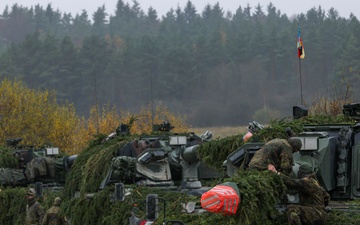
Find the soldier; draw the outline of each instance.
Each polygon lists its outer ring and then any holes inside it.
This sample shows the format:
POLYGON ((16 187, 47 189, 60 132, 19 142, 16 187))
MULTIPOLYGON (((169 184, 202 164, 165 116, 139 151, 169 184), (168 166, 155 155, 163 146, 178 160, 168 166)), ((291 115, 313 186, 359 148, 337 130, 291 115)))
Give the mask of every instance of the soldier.
POLYGON ((57 197, 56 197, 54 201, 53 205, 46 213, 42 224, 45 225, 63 225, 67 224, 65 218, 60 216, 60 210, 61 198, 57 197))
POLYGON ((291 173, 293 164, 293 158, 292 154, 300 150, 302 146, 301 140, 293 137, 288 139, 274 139, 268 142, 259 150, 255 153, 249 164, 249 168, 252 169, 263 170, 267 170, 269 164, 274 165, 276 169, 284 173, 289 174, 291 173))
POLYGON ((42 221, 44 215, 44 211, 42 207, 38 201, 36 201, 35 196, 35 190, 32 188, 31 188, 27 191, 26 196, 27 200, 26 217, 25 225, 40 225, 42 221))
POLYGON ((299 169, 298 174, 298 179, 294 179, 290 177, 277 172, 273 165, 269 165, 268 169, 281 175, 284 182, 288 187, 297 190, 299 193, 299 205, 288 205, 286 211, 287 216, 289 225, 300 225, 304 224, 309 225, 325 225, 327 217, 326 207, 330 201, 330 197, 328 193, 321 187, 315 177, 315 174, 309 164, 302 164, 299 169))

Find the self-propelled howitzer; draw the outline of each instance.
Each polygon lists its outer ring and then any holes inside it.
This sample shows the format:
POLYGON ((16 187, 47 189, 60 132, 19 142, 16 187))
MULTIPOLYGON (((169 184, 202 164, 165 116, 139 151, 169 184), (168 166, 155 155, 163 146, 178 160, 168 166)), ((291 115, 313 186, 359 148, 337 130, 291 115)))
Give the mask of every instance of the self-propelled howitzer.
POLYGON ((153 134, 139 137, 134 140, 127 143, 118 150, 117 156, 112 159, 111 168, 107 175, 100 185, 100 189, 104 189, 108 185, 121 182, 127 184, 135 183, 139 185, 170 188, 169 187, 189 189, 197 189, 202 187, 201 179, 210 179, 221 175, 209 167, 198 158, 197 150, 199 146, 206 142, 211 140, 212 136, 210 130, 199 136, 192 132, 182 133, 170 133, 171 125, 167 123, 163 123, 158 126, 154 126, 155 130, 153 134))
MULTIPOLYGON (((331 196, 332 199, 353 199, 360 198, 360 124, 357 120, 360 114, 360 104, 344 105, 343 111, 344 115, 355 119, 355 123, 351 122, 345 123, 313 125, 309 124, 303 126, 303 132, 294 135, 302 141, 302 147, 300 151, 293 154, 295 165, 294 163, 292 176, 297 177, 298 170, 301 164, 307 163, 311 165, 320 183, 331 196)), ((246 169, 248 164, 255 152, 261 148, 265 143, 259 143, 247 143, 242 146, 230 154, 224 164, 224 169, 226 172, 227 176, 232 176, 239 167, 246 169)), ((307 115, 307 109, 302 106, 294 106, 293 111, 293 115, 294 119, 299 119, 307 115)))
POLYGON ((23 146, 18 144, 22 141, 22 138, 13 138, 9 139, 6 139, 7 148, 1 149, 6 156, 2 161, 0 168, 0 185, 13 187, 22 186, 26 186, 37 183, 41 186, 43 185, 47 187, 60 187, 64 185, 65 181, 65 175, 70 169, 77 156, 60 156, 58 147, 41 147, 37 148, 33 146, 23 146))
MULTIPOLYGON (((355 124, 339 124, 317 125, 304 125, 304 132, 297 135, 299 139, 301 139, 303 146, 300 152, 294 154, 294 159, 296 163, 293 170, 296 175, 300 165, 304 163, 309 163, 313 168, 321 185, 331 194, 332 199, 352 199, 360 197, 360 123, 356 122, 355 124)), ((349 105, 344 105, 344 115, 353 115, 351 114, 347 114, 349 105)))

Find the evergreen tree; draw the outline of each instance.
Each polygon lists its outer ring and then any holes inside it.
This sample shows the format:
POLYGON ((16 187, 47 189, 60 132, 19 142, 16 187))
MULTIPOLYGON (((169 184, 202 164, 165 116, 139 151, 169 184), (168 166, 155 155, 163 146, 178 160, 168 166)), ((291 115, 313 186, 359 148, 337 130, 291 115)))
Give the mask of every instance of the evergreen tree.
POLYGON ((107 31, 107 19, 106 21, 107 14, 105 11, 105 7, 103 4, 103 6, 98 8, 97 10, 93 15, 92 33, 99 36, 105 36, 107 31))
POLYGON ((107 80, 105 74, 106 69, 109 62, 109 58, 112 54, 108 45, 103 38, 93 35, 84 39, 84 41, 80 52, 78 76, 80 77, 81 81, 81 95, 87 97, 75 103, 87 111, 90 109, 85 107, 88 106, 99 105, 106 103, 107 96, 102 95, 102 91, 107 89, 107 80))
POLYGON ((81 45, 83 39, 89 36, 91 32, 91 21, 89 20, 87 12, 84 9, 80 15, 78 14, 76 15, 72 22, 73 22, 72 26, 70 27, 69 34, 71 38, 72 38, 76 45, 81 45))
MULTIPOLYGON (((161 102, 180 113, 191 113, 190 123, 208 125, 217 119, 222 123, 232 124, 235 119, 241 117, 243 122, 247 123, 255 112, 263 108, 265 104, 284 112, 284 117, 289 106, 299 101, 299 76, 300 68, 305 101, 310 102, 314 95, 328 95, 334 81, 345 80, 345 83, 338 82, 336 86, 356 85, 358 72, 360 24, 357 18, 352 14, 348 19, 341 18, 336 10, 332 8, 326 13, 321 7, 315 7, 304 13, 289 18, 270 3, 266 8, 260 5, 239 7, 235 13, 224 12, 220 4, 207 5, 199 12, 190 0, 184 6, 169 10, 163 18, 158 18, 156 10, 151 7, 144 14, 137 0, 127 3, 123 0, 118 0, 114 14, 107 16, 104 5, 99 7, 90 20, 85 9, 74 17, 69 13, 56 11, 51 4, 27 8, 15 4, 11 7, 6 7, 0 19, 0 72, 2 76, 23 79, 25 83, 31 87, 46 89, 55 89, 59 95, 58 101, 64 102, 68 100, 76 105, 79 114, 86 115, 93 105, 110 104, 118 104, 126 109, 137 110, 150 101, 151 97, 156 103, 161 102), (301 36, 304 43, 306 59, 298 61, 296 45, 298 23, 301 28, 301 36)), ((351 94, 358 97, 360 92, 354 87, 351 94)))

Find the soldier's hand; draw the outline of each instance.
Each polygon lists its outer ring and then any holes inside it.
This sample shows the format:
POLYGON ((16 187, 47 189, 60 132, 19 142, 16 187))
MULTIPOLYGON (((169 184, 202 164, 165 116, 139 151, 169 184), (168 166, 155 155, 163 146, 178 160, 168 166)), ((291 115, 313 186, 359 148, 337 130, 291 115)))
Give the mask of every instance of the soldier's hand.
POLYGON ((277 171, 274 165, 270 164, 268 164, 268 170, 269 170, 276 173, 277 171))

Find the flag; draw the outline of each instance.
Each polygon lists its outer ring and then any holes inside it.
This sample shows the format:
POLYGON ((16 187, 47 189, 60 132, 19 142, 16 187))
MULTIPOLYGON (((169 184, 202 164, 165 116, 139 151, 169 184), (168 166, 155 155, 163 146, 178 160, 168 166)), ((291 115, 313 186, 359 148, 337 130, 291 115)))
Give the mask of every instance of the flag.
POLYGON ((304 59, 305 57, 305 53, 303 43, 301 38, 300 27, 298 23, 298 37, 297 44, 298 54, 298 58, 304 59))

